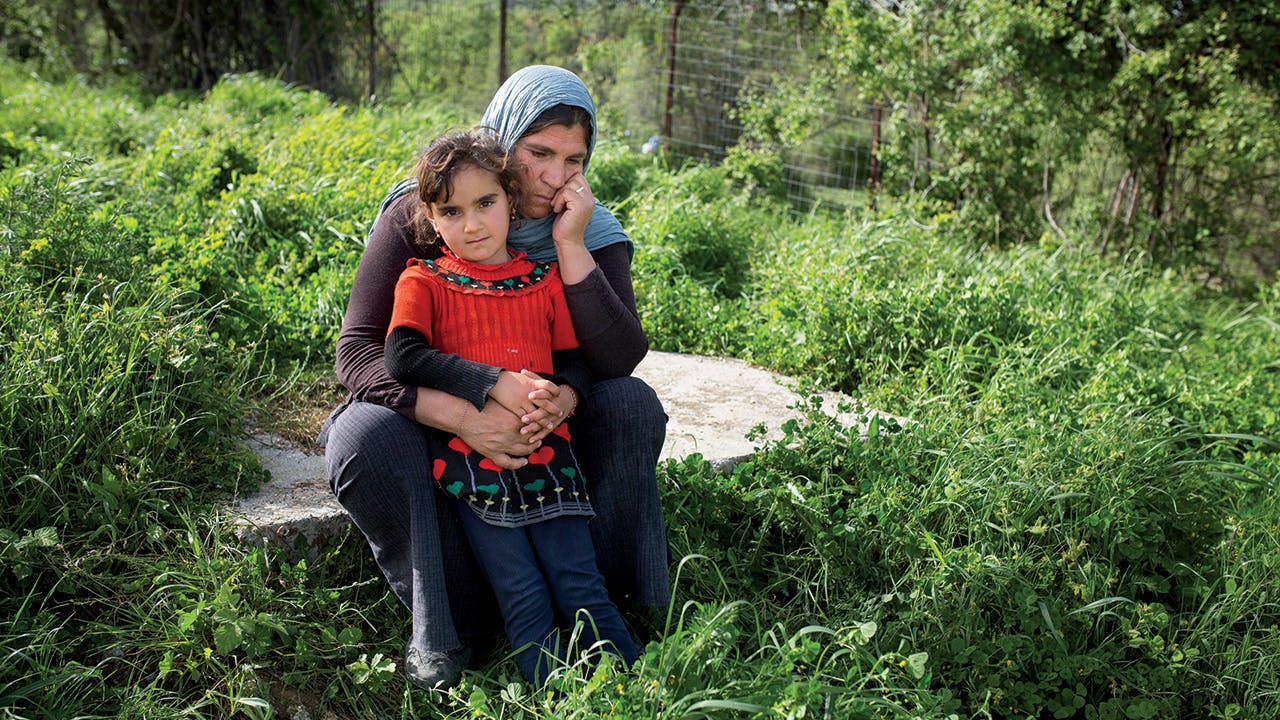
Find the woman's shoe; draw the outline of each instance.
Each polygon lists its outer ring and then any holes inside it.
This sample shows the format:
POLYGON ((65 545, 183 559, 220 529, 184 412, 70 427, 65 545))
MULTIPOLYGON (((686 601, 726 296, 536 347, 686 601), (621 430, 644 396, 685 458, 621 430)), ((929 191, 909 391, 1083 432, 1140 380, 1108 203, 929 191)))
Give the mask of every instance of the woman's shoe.
POLYGON ((471 650, 465 646, 445 653, 419 650, 410 645, 406 648, 404 670, 406 675, 415 686, 427 690, 446 690, 456 685, 471 656, 471 650))

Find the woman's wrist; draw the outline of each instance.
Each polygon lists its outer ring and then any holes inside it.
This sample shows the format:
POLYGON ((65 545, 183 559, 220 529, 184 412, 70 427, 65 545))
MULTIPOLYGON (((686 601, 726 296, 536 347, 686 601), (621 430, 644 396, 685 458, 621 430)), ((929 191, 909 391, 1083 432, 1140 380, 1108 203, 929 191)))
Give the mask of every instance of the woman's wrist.
POLYGON ((445 430, 456 436, 461 437, 465 434, 470 423, 478 416, 480 411, 476 410, 470 403, 463 403, 455 412, 452 422, 453 428, 445 430))
POLYGON ((470 402, 439 390, 419 387, 414 407, 414 418, 420 424, 457 435, 461 433, 462 429, 478 412, 470 402))
POLYGON ((583 243, 556 243, 557 259, 560 273, 563 283, 567 285, 575 285, 586 279, 597 266, 594 258, 583 243))

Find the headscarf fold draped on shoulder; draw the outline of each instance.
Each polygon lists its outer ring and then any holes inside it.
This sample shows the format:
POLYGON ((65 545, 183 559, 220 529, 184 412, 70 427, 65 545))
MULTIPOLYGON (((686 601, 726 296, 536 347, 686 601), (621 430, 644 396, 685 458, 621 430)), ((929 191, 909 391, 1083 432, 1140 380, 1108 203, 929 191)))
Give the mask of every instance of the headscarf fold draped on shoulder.
MULTIPOLYGON (((533 65, 520 69, 509 77, 495 94, 483 116, 480 125, 495 128, 503 145, 510 149, 542 112, 556 105, 564 104, 584 108, 590 117, 591 129, 587 153, 583 165, 584 174, 593 151, 597 134, 595 105, 584 83, 573 73, 563 68, 545 65, 533 65)), ((540 219, 524 219, 512 224, 508 237, 508 246, 528 253, 531 259, 545 261, 557 259, 550 231, 556 215, 552 214, 540 219)), ((598 200, 585 231, 585 245, 590 252, 617 242, 625 242, 630 253, 634 246, 618 221, 598 200)), ((411 177, 397 184, 382 202, 379 217, 394 200, 417 189, 416 178, 411 177)))

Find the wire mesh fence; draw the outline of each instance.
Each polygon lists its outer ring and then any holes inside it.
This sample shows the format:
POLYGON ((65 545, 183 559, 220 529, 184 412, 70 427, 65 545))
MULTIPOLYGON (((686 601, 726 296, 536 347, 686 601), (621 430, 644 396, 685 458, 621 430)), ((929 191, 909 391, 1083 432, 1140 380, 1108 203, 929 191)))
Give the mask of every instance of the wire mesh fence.
MULTIPOLYGON (((852 208, 866 203, 877 133, 871 108, 857 101, 854 88, 830 88, 820 102, 804 108, 788 107, 787 98, 824 62, 820 5, 806 1, 766 2, 743 0, 496 0, 481 4, 467 0, 386 0, 378 8, 368 84, 379 95, 448 102, 477 117, 503 77, 526 63, 560 64, 581 74, 599 102, 603 132, 628 142, 638 153, 657 138, 671 161, 720 161, 732 147, 766 147, 782 158, 782 182, 792 206, 801 212, 816 204, 852 208), (773 126, 788 123, 785 133, 773 126)), ((793 102, 807 102, 800 93, 793 102)))

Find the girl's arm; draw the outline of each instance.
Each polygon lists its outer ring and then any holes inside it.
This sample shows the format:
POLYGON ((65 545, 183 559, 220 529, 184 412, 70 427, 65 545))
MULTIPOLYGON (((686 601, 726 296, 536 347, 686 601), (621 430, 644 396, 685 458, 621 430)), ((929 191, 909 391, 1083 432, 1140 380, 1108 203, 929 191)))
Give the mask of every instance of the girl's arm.
POLYGON ((547 431, 552 430, 574 413, 581 401, 587 397, 592 384, 591 372, 577 348, 552 351, 555 374, 535 374, 529 371, 523 371, 522 375, 545 379, 551 383, 549 387, 536 389, 527 396, 535 408, 520 417, 522 421, 534 423, 547 431))
POLYGON ((385 360, 389 374, 398 381, 419 386, 423 390, 430 388, 444 391, 450 395, 465 400, 478 410, 483 410, 487 401, 491 399, 522 419, 537 408, 530 395, 536 390, 547 390, 553 398, 558 392, 557 379, 503 370, 464 359, 456 355, 444 353, 432 347, 428 338, 420 331, 412 327, 398 326, 393 328, 387 339, 385 360), (477 365, 484 371, 469 375, 463 373, 451 373, 449 368, 470 366, 477 365), (467 382, 457 382, 454 378, 467 378, 467 382))
MULTIPOLYGON (((552 291, 549 296, 551 311, 550 315, 551 355, 553 372, 542 376, 551 383, 549 387, 536 389, 526 396, 536 407, 522 414, 522 419, 534 423, 547 430, 553 429, 573 413, 580 401, 586 398, 592 383, 592 374, 579 347, 574 330, 574 325, 565 296, 563 282, 556 282, 551 287, 552 291)), ((524 376, 537 377, 532 373, 524 371, 524 376)))
POLYGON ((385 345, 385 364, 391 377, 401 383, 440 390, 468 401, 478 410, 482 410, 491 390, 498 381, 500 370, 495 367, 467 360, 455 354, 445 353, 433 348, 423 333, 413 328, 400 326, 391 330, 385 345))
MULTIPOLYGON (((398 381, 388 373, 384 358, 386 341, 394 303, 394 288, 409 259, 424 255, 415 242, 409 220, 415 198, 411 193, 398 200, 380 217, 371 233, 357 269, 337 345, 336 370, 338 378, 354 399, 384 405, 411 419, 418 420, 418 384, 398 381)), ((451 362, 442 354, 432 360, 445 363, 436 367, 436 373, 448 373, 448 383, 472 388, 490 379, 495 369, 477 363, 451 362)))

